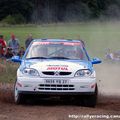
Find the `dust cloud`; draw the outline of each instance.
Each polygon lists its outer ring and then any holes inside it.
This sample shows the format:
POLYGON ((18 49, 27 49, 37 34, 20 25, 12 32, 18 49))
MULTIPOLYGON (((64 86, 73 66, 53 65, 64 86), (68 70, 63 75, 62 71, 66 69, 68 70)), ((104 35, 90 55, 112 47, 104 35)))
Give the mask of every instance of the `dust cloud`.
POLYGON ((103 63, 99 65, 95 65, 95 66, 97 77, 98 87, 100 96, 101 95, 116 96, 120 96, 120 63, 110 62, 103 62, 103 63))

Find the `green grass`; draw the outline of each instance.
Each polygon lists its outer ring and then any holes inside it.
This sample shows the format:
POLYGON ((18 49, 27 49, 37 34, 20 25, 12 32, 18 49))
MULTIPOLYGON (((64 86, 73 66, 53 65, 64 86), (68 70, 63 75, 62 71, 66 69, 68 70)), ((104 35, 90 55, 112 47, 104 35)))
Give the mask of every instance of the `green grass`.
POLYGON ((17 69, 19 65, 15 63, 11 62, 6 62, 5 60, 1 59, 0 60, 0 84, 1 82, 4 83, 10 83, 15 81, 16 77, 16 75, 17 69))
POLYGON ((83 39, 86 43, 87 50, 89 51, 92 57, 95 56, 101 57, 102 58, 104 57, 104 53, 106 49, 106 48, 110 48, 113 50, 118 50, 120 47, 119 48, 120 42, 120 22, 113 22, 105 23, 94 22, 90 23, 72 23, 62 24, 64 23, 58 24, 50 24, 35 26, 34 25, 29 27, 30 26, 20 26, 4 27, 0 27, 0 32, 4 35, 7 42, 10 37, 10 34, 13 33, 19 38, 21 46, 24 46, 25 40, 26 39, 28 34, 31 33, 32 33, 34 38, 56 38, 75 39, 79 39, 79 38, 83 39))
MULTIPOLYGON (((35 26, 37 25, 27 26, 16 26, 0 27, 0 33, 2 33, 5 37, 6 41, 8 41, 11 33, 14 33, 20 41, 21 46, 24 46, 25 40, 26 39, 28 34, 31 33, 32 33, 34 38, 56 38, 75 39, 82 39, 85 41, 87 50, 91 56, 92 57, 96 56, 102 59, 104 58, 104 53, 105 55, 106 48, 111 48, 111 50, 120 50, 120 22, 102 22, 104 23, 96 22, 93 22, 89 23, 68 23, 50 24, 35 26)), ((2 77, 3 78, 6 76, 2 77)), ((1 81, 1 76, 0 79, 1 81)), ((8 79, 7 77, 6 79, 8 79)))

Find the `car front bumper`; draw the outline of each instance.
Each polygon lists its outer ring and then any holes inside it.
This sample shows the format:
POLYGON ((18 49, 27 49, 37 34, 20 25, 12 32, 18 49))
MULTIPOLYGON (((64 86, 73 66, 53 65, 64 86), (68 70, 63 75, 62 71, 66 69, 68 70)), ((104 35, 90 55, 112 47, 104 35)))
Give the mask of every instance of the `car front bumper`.
POLYGON ((19 93, 30 94, 46 94, 51 95, 49 94, 54 95, 70 95, 87 94, 93 94, 95 92, 96 82, 96 78, 77 78, 79 77, 73 78, 40 78, 30 77, 32 78, 24 77, 18 77, 16 83, 17 89, 19 93), (46 80, 59 80, 57 79, 62 80, 67 80, 68 82, 64 84, 56 83, 46 83, 46 80))

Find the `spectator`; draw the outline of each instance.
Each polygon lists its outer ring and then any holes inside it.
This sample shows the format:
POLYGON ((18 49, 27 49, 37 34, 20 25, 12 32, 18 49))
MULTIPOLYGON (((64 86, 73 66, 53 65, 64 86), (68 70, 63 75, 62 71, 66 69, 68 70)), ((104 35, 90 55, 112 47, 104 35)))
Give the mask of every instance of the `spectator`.
POLYGON ((3 35, 0 35, 0 57, 3 57, 5 55, 6 51, 6 45, 7 47, 6 42, 5 39, 4 41, 3 35))
POLYGON ((109 48, 108 48, 105 54, 105 58, 108 59, 114 60, 114 55, 109 48))
POLYGON ((19 53, 18 54, 21 58, 23 56, 25 52, 24 47, 21 47, 19 53))
POLYGON ((33 34, 29 34, 28 37, 25 42, 26 50, 33 39, 32 36, 32 35, 33 34))
POLYGON ((12 57, 13 56, 12 49, 11 48, 7 48, 7 52, 5 56, 6 59, 8 59, 12 57))
POLYGON ((11 36, 11 38, 8 42, 8 47, 12 49, 13 54, 16 55, 18 54, 19 48, 20 44, 19 46, 19 41, 15 36, 13 33, 11 36))

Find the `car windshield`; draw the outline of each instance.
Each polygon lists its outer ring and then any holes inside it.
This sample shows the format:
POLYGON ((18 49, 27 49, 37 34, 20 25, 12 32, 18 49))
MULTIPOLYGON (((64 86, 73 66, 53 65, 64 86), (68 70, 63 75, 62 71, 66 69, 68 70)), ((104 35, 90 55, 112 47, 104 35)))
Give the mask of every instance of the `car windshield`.
POLYGON ((87 55, 86 57, 85 51, 84 51, 82 46, 80 42, 33 42, 33 43, 29 49, 26 55, 26 59, 73 59, 84 60, 88 60, 87 55))

